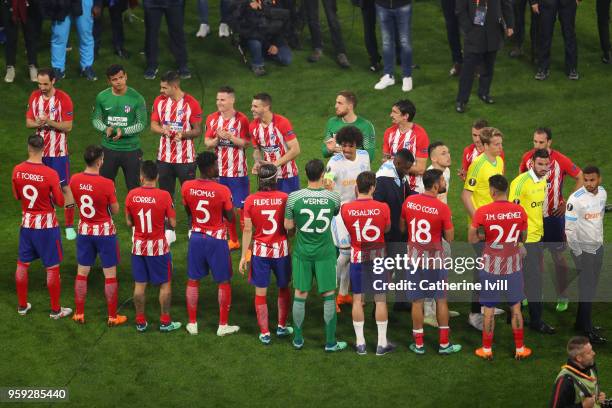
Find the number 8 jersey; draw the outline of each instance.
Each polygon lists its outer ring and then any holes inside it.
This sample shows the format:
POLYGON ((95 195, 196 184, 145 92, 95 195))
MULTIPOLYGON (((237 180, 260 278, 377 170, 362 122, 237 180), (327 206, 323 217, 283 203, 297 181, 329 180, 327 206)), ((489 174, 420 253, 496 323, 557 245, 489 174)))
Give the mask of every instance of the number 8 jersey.
POLYGON ((117 202, 114 183, 113 181, 99 175, 84 172, 74 175, 71 179, 70 186, 75 202, 79 209, 79 213, 80 217, 78 229, 78 234, 82 235, 101 236, 108 236, 116 234, 115 226, 111 217, 109 206, 117 202))
POLYGON ((253 226, 253 256, 271 258, 280 258, 289 255, 288 245, 286 233, 283 222, 288 195, 280 191, 262 191, 249 195, 244 202, 244 219, 251 219, 253 226))

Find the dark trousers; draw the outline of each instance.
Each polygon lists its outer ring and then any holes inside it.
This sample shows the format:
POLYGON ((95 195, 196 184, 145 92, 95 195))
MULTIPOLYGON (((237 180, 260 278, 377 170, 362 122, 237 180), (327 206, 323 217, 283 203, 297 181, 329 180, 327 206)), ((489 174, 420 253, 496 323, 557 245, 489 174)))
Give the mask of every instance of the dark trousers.
MULTIPOLYGON (((336 0, 321 0, 324 8, 331 37, 332 44, 335 50, 336 54, 345 53, 345 46, 342 35, 340 23, 337 14, 337 5, 336 0)), ((319 0, 304 0, 304 3, 311 39, 313 49, 323 48, 321 30, 319 19, 319 0)))
POLYGON ((497 51, 491 51, 482 53, 474 53, 466 52, 464 56, 464 61, 459 82, 459 91, 457 97, 457 102, 467 103, 469 99, 476 70, 480 65, 480 73, 478 95, 489 95, 492 81, 497 51))
POLYGON ((529 13, 531 17, 530 26, 530 38, 532 50, 532 57, 535 57, 535 53, 537 49, 537 40, 539 24, 539 15, 532 12, 528 2, 528 0, 513 0, 513 8, 515 19, 514 33, 512 38, 517 47, 522 47, 525 37, 525 8, 529 8, 529 13))
POLYGON ((596 5, 597 21, 600 43, 601 48, 604 55, 608 55, 611 50, 610 37, 609 27, 610 21, 610 10, 611 0, 596 0, 596 5))
POLYGON ((29 3, 32 5, 27 8, 27 18, 25 24, 20 22, 16 23, 12 20, 12 13, 9 7, 4 1, 0 1, 2 20, 2 25, 4 26, 6 35, 5 54, 5 61, 7 66, 14 66, 16 62, 18 35, 20 26, 23 32, 28 64, 31 65, 37 65, 37 60, 38 42, 40 37, 42 22, 42 18, 39 11, 37 3, 29 3))
POLYGON ((116 4, 112 7, 109 6, 108 0, 103 1, 102 12, 100 16, 94 19, 94 24, 93 31, 95 52, 97 53, 100 47, 102 38, 104 8, 108 8, 110 16, 112 35, 112 41, 114 49, 122 49, 124 46, 124 36, 123 17, 124 5, 116 4))
POLYGON ((441 5, 445 21, 447 38, 451 52, 452 63, 463 64, 463 58, 460 38, 460 34, 458 20, 455 11, 455 0, 441 0, 441 5))
POLYGON ((187 180, 191 180, 195 179, 196 163, 170 163, 164 162, 157 160, 159 179, 159 185, 160 189, 167 191, 173 199, 176 185, 177 177, 181 185, 187 180))
POLYGON ((100 171, 100 175, 111 180, 115 181, 119 168, 122 168, 128 191, 137 187, 140 185, 140 169, 142 158, 142 150, 126 151, 119 151, 103 148, 104 152, 104 160, 100 171))
POLYGON ((376 13, 375 0, 363 0, 361 4, 361 9, 363 24, 365 46, 369 57, 370 63, 372 65, 377 63, 381 60, 381 56, 378 50, 378 45, 376 33, 376 13))
POLYGON ((542 298, 542 288, 543 246, 541 242, 534 242, 532 243, 525 243, 525 248, 527 253, 524 262, 524 282, 530 318, 530 327, 537 327, 541 324, 543 307, 542 298))
POLYGON ((575 1, 570 1, 568 5, 562 6, 560 1, 556 0, 552 6, 544 4, 540 6, 540 34, 538 44, 538 64, 540 69, 547 70, 550 65, 550 56, 555 23, 558 16, 564 41, 566 74, 572 69, 577 69, 577 45, 575 27, 576 10, 577 6, 575 1))
POLYGON ((577 257, 572 254, 578 271, 579 301, 575 325, 578 330, 582 330, 588 332, 593 330, 592 317, 591 319, 592 303, 595 299, 599 276, 601 271, 604 251, 602 246, 593 254, 583 252, 577 257))
POLYGON ((165 16, 168 29, 169 40, 170 42, 169 47, 174 56, 178 68, 186 68, 187 64, 187 52, 183 27, 184 23, 184 9, 183 5, 164 8, 150 7, 145 7, 145 52, 147 63, 147 67, 157 68, 159 52, 158 40, 162 17, 165 16))

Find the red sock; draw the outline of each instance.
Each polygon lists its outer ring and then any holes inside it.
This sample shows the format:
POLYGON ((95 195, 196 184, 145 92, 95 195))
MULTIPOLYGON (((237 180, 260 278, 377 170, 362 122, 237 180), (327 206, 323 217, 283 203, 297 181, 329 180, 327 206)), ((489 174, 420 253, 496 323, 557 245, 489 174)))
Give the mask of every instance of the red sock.
POLYGON ((229 234, 230 241, 238 241, 238 237, 236 229, 236 217, 235 217, 230 221, 226 221, 226 226, 228 230, 229 234))
POLYGON ((47 283, 48 291, 50 296, 51 310, 55 312, 60 311, 60 299, 61 289, 60 276, 59 265, 53 267, 47 268, 47 283))
POLYGON ((482 332, 482 344, 483 348, 490 349, 492 348, 492 345, 494 334, 493 332, 487 333, 484 329, 482 332))
POLYGON ((72 227, 74 223, 75 205, 73 204, 64 208, 65 227, 72 227))
POLYGON ((524 329, 520 328, 522 329, 513 329, 513 334, 515 345, 515 346, 518 350, 524 346, 524 329))
POLYGON ((449 332, 450 330, 448 326, 440 326, 439 329, 439 344, 445 346, 449 344, 449 332))
POLYGON ((117 308, 118 289, 117 278, 106 278, 105 281, 105 293, 107 304, 108 316, 111 318, 116 318, 117 314, 116 310, 117 308))
POLYGON ((240 228, 242 232, 244 229, 244 213, 242 208, 237 208, 236 210, 238 214, 239 224, 240 222, 240 228))
POLYGON ((27 308, 28 286, 28 272, 29 264, 23 263, 18 261, 16 270, 15 275, 16 287, 17 291, 18 303, 19 307, 23 308, 27 308))
POLYGON ((257 295, 255 297, 255 307, 257 319, 261 334, 269 334, 268 317, 268 311, 267 300, 265 295, 261 296, 257 295))
POLYGON ((218 285, 218 292, 219 314, 219 325, 227 325, 229 312, 231 305, 231 287, 229 283, 223 283, 218 285))
POLYGON ((415 341, 416 346, 419 347, 423 347, 424 343, 424 333, 423 329, 418 329, 420 330, 413 330, 413 337, 415 341))
POLYGON ((79 275, 77 274, 74 287, 75 295, 75 303, 76 307, 75 314, 84 314, 84 307, 87 291, 87 276, 79 275))
POLYGON ((160 323, 164 325, 167 325, 171 323, 171 319, 169 314, 167 313, 162 313, 160 317, 160 323))
POLYGON ((137 313, 136 316, 136 324, 143 325, 146 323, 146 317, 144 313, 137 313))
POLYGON ((290 292, 289 288, 279 288, 278 297, 278 325, 284 327, 286 326, 287 319, 289 311, 290 299, 290 292))
POLYGON ((186 293, 186 297, 187 309, 190 323, 197 323, 198 296, 199 298, 199 281, 189 279, 187 283, 186 293))

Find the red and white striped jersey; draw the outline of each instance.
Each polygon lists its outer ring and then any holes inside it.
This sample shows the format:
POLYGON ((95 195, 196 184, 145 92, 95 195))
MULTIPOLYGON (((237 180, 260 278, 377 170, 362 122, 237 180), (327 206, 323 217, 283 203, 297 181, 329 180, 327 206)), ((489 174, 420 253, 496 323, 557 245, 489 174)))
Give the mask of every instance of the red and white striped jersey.
POLYGON ((191 231, 203 233, 217 239, 226 239, 227 233, 226 225, 223 212, 233 210, 232 197, 231 192, 228 187, 212 180, 203 179, 187 180, 182 185, 181 191, 183 199, 183 204, 189 208, 192 220, 191 231))
POLYGON ((250 219, 253 225, 253 255, 261 257, 272 258, 278 258, 290 255, 289 251, 286 231, 284 227, 284 216, 288 195, 280 191, 261 191, 250 195, 245 199, 243 215, 245 219, 250 219))
POLYGON ((471 226, 476 229, 482 227, 485 234, 485 244, 483 252, 484 271, 498 275, 511 274, 521 270, 521 258, 518 243, 521 232, 527 230, 527 214, 521 205, 507 201, 494 201, 477 209, 472 220, 471 226))
POLYGON ((386 203, 373 200, 374 199, 357 199, 341 205, 340 214, 345 225, 350 235, 351 247, 351 263, 357 263, 370 262, 377 258, 383 258, 385 255, 385 241, 384 236, 386 228, 391 224, 389 207, 386 203))
MULTIPOLYGON (((53 94, 50 98, 46 99, 40 90, 33 91, 29 99, 26 115, 27 119, 36 120, 38 117, 45 116, 54 121, 61 122, 73 121, 73 104, 70 97, 63 90, 55 89, 53 94)), ((41 128, 37 129, 36 133, 44 138, 44 146, 43 157, 60 157, 68 155, 67 136, 65 132, 58 131, 53 128, 45 126, 41 128)))
MULTIPOLYGON (((411 128, 405 132, 401 132, 398 125, 393 125, 385 131, 383 141, 383 153, 392 157, 396 154, 398 150, 407 149, 414 155, 415 159, 424 158, 428 157, 429 138, 425 130, 420 126, 415 123, 413 123, 411 128)), ((418 183, 421 176, 409 175, 409 182, 411 190, 416 190, 418 183)))
MULTIPOLYGON (((462 159, 462 169, 466 174, 470 165, 482 152, 479 152, 474 143, 472 143, 464 148, 462 159)), ((505 156, 503 150, 500 155, 505 162, 505 156)))
POLYGON ((58 227, 54 205, 64 206, 64 197, 61 190, 59 176, 54 170, 40 163, 33 163, 26 161, 15 166, 12 175, 12 184, 13 194, 16 199, 21 201, 22 211, 22 217, 21 228, 43 229, 58 227))
MULTIPOLYGON (((267 125, 263 124, 258 118, 252 121, 249 128, 252 142, 254 146, 262 151, 263 155, 263 160, 273 163, 287 153, 288 149, 287 142, 297 138, 288 119, 278 114, 273 114, 272 121, 267 125)), ((294 159, 281 166, 279 178, 287 179, 298 175, 298 170, 294 159)))
POLYGON ((196 157, 193 139, 183 140, 174 139, 176 134, 185 132, 192 129, 192 124, 200 123, 202 120, 202 110, 198 101, 186 92, 181 99, 177 101, 163 95, 158 96, 154 102, 150 121, 157 122, 162 126, 169 128, 171 137, 161 136, 158 151, 157 160, 168 163, 193 163, 196 157))
MULTIPOLYGON (((549 216, 549 211, 559 208, 565 205, 563 197, 563 185, 564 177, 568 175, 575 178, 580 173, 581 169, 577 166, 566 156, 555 150, 550 149, 550 168, 547 177, 547 183, 546 198, 543 207, 543 213, 544 217, 549 216)), ((531 158, 535 150, 533 149, 524 154, 521 161, 520 168, 521 173, 525 172, 533 167, 533 161, 531 158)))
POLYGON ((128 193, 125 203, 125 213, 131 217, 134 226, 132 238, 132 254, 136 255, 153 256, 158 256, 163 255, 169 252, 168 244, 165 237, 165 230, 164 226, 166 218, 175 218, 176 216, 172 199, 169 193, 158 188, 152 187, 140 187, 132 190, 128 193))
POLYGON ((72 177, 69 185, 79 211, 80 218, 78 228, 78 234, 82 235, 105 236, 116 235, 116 229, 111 216, 110 209, 110 205, 118 202, 117 201, 114 184, 112 180, 106 178, 96 174, 91 174, 83 172, 77 174, 72 177))
MULTIPOLYGON (((215 150, 218 158, 219 174, 222 177, 242 177, 248 175, 247 166, 247 161, 245 151, 245 147, 239 147, 235 145, 230 141, 226 139, 219 138, 218 144, 215 150)), ((241 112, 237 112, 228 120, 224 119, 219 111, 208 115, 206 122, 206 138, 214 139, 216 131, 220 129, 228 131, 240 139, 249 140, 249 122, 247 117, 241 112)))

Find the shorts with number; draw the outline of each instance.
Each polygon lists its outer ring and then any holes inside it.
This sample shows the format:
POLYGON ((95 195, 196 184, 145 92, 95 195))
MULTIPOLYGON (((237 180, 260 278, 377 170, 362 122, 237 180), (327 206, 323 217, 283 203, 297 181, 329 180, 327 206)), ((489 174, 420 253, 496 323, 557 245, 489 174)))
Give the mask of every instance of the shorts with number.
POLYGON ((189 278, 195 280, 199 280, 206 276, 211 272, 214 280, 218 283, 229 281, 232 275, 230 252, 227 241, 223 239, 217 239, 203 233, 196 232, 192 232, 188 247, 188 269, 187 273, 189 278))
POLYGON ((565 233, 565 216, 558 217, 552 216, 548 216, 543 219, 543 226, 544 234, 542 240, 546 249, 560 251, 564 249, 566 240, 565 233))
POLYGON ((145 283, 149 282, 153 284, 158 285, 169 282, 171 281, 172 271, 172 261, 170 252, 165 254, 157 256, 132 255, 132 273, 135 282, 141 283, 145 283))
POLYGON ((24 228, 20 229, 19 239, 18 258, 21 263, 29 263, 36 259, 40 259, 45 267, 50 267, 59 264, 63 258, 63 254, 61 240, 61 235, 59 227, 40 229, 24 228))
POLYGON ((300 189, 300 182, 298 175, 292 177, 286 178, 277 178, 277 189, 286 193, 289 194, 300 189))
POLYGON ((481 288, 479 301, 483 306, 491 308, 496 306, 504 297, 509 305, 513 305, 518 303, 525 299, 524 290, 524 284, 522 272, 518 271, 510 274, 498 275, 492 274, 480 269, 479 273, 481 288))
POLYGON ((429 298, 438 300, 447 298, 447 292, 441 288, 437 290, 437 282, 442 283, 448 281, 448 271, 444 269, 426 269, 418 268, 414 274, 409 273, 406 275, 408 281, 412 283, 411 288, 408 292, 408 298, 413 301, 429 298))
POLYGON ((284 288, 288 287, 291 279, 291 261, 290 256, 286 256, 279 258, 272 258, 255 256, 253 255, 251 259, 251 267, 249 273, 249 282, 256 287, 262 288, 266 288, 269 286, 271 273, 273 272, 276 277, 277 288, 284 288))
POLYGON ((96 257, 99 255, 101 262, 102 268, 109 268, 118 265, 120 258, 119 246, 116 235, 104 236, 82 235, 78 233, 76 242, 77 250, 77 261, 79 265, 92 267, 95 263, 96 257))
POLYGON ((373 271, 374 267, 373 262, 359 263, 352 263, 351 261, 349 270, 351 287, 353 294, 379 294, 387 292, 385 286, 390 280, 390 272, 385 270, 380 274, 373 271))
POLYGON ((249 176, 245 176, 243 177, 219 177, 219 183, 225 185, 230 189, 232 196, 233 206, 237 208, 243 208, 245 199, 249 195, 250 191, 249 176))
POLYGON ((336 290, 336 258, 323 259, 314 261, 306 260, 294 255, 292 258, 292 264, 293 286, 300 291, 307 292, 312 289, 313 278, 316 278, 318 291, 320 293, 336 290))
POLYGON ((58 157, 43 157, 42 160, 45 165, 55 170, 58 174, 60 179, 60 183, 62 187, 67 186, 70 181, 70 167, 69 156, 60 156, 58 157))

